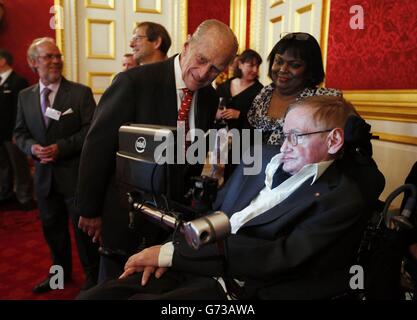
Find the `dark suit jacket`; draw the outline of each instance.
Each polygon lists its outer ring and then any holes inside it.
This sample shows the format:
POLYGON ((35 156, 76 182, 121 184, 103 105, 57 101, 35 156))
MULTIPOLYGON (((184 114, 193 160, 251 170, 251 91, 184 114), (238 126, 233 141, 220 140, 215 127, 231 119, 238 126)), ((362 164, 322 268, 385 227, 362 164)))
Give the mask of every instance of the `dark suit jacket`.
POLYGON ((13 71, 0 88, 0 143, 6 141, 10 141, 12 137, 16 117, 18 96, 19 92, 28 86, 28 82, 13 71))
MULTIPOLYGON (((223 266, 215 246, 207 246, 198 251, 191 249, 181 240, 176 244, 173 262, 173 269, 211 276, 226 274, 227 276, 245 280, 246 296, 271 299, 278 298, 288 298, 292 299, 329 297, 333 294, 339 293, 348 286, 349 269, 355 262, 355 256, 366 222, 371 214, 369 203, 373 204, 375 199, 366 199, 359 189, 357 181, 344 173, 336 160, 314 184, 310 186, 311 180, 306 182, 283 202, 248 222, 235 234, 227 238, 227 270, 223 271, 223 266)), ((264 148, 263 171, 259 176, 243 176, 241 168, 238 168, 223 192, 219 194, 220 209, 230 216, 246 207, 264 186, 265 175, 264 170, 271 157, 276 152, 264 148)), ((367 181, 368 187, 377 190, 378 196, 382 191, 384 178, 375 166, 371 166, 367 169, 373 173, 368 176, 374 178, 367 181)))
POLYGON ((31 156, 31 145, 36 144, 47 146, 54 143, 58 144, 59 151, 56 162, 45 165, 35 160, 35 185, 38 195, 45 197, 49 194, 52 184, 54 184, 55 190, 67 196, 73 196, 76 188, 78 173, 79 159, 83 143, 90 124, 95 107, 95 102, 90 88, 67 80, 63 78, 52 107, 57 110, 64 112, 71 108, 73 112, 60 117, 59 121, 50 120, 48 127, 45 126, 40 104, 39 84, 34 85, 22 91, 19 96, 16 126, 14 132, 17 144, 21 150, 31 156))
MULTIPOLYGON (((128 123, 134 123, 176 126, 178 112, 174 68, 174 57, 159 63, 146 65, 120 73, 103 95, 98 106, 92 125, 87 135, 81 158, 77 196, 77 202, 80 215, 91 218, 103 215, 103 235, 104 245, 114 248, 126 248, 130 242, 127 238, 128 228, 128 213, 119 206, 119 190, 114 179, 116 154, 118 147, 118 131, 121 125, 128 123)), ((211 127, 214 121, 218 100, 212 87, 208 86, 198 91, 195 120, 196 127, 205 131, 211 127)))

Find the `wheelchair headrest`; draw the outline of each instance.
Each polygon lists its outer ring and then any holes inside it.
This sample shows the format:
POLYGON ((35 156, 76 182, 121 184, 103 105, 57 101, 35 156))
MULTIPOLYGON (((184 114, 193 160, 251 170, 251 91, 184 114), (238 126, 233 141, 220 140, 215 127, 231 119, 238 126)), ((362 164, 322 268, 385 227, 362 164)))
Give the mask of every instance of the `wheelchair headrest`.
POLYGON ((345 140, 345 152, 352 153, 356 153, 360 155, 372 157, 372 150, 372 145, 370 141, 373 137, 370 132, 371 126, 367 123, 361 118, 355 115, 351 115, 347 120, 344 130, 345 140))

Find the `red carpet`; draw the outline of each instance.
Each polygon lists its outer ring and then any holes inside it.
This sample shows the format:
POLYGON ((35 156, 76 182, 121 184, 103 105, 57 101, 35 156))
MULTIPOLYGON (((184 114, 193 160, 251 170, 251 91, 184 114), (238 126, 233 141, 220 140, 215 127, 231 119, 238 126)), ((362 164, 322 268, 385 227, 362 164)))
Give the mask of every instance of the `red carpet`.
POLYGON ((38 210, 26 212, 20 211, 16 208, 16 204, 9 204, 0 207, 0 300, 71 300, 75 298, 79 291, 84 281, 84 277, 79 260, 77 255, 73 232, 71 227, 73 259, 73 278, 72 282, 65 284, 65 289, 61 290, 54 290, 50 292, 41 294, 32 294, 32 287, 44 279, 48 274, 51 263, 50 254, 42 233, 40 221, 38 217, 38 210))

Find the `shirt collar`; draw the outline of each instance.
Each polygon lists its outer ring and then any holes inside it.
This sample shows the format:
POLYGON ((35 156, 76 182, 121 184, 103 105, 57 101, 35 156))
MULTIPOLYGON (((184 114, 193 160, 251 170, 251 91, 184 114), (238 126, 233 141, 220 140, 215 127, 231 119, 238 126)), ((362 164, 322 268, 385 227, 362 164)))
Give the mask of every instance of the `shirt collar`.
POLYGON ((13 69, 10 69, 2 73, 0 73, 1 81, 1 83, 4 83, 13 71, 13 69))
MULTIPOLYGON (((327 161, 323 161, 318 163, 308 164, 303 167, 296 175, 309 175, 313 176, 312 184, 320 177, 333 162, 335 160, 331 160, 327 161)), ((272 158, 268 164, 265 170, 265 185, 271 189, 274 175, 276 171, 282 162, 282 153, 279 153, 272 158)))
POLYGON ((47 86, 44 85, 40 79, 39 81, 40 93, 41 91, 41 94, 45 87, 48 87, 52 92, 56 93, 58 90, 60 86, 62 79, 62 77, 58 82, 50 84, 47 86))
POLYGON ((187 88, 185 83, 182 77, 182 72, 179 60, 179 55, 177 55, 174 59, 175 80, 177 90, 181 90, 185 88, 187 88))

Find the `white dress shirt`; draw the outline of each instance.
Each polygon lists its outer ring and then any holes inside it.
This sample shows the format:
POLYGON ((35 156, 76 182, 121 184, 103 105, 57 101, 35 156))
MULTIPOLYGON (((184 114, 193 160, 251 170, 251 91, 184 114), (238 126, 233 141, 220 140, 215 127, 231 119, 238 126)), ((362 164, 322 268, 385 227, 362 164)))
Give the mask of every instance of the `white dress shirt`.
POLYGON ((52 108, 54 101, 60 86, 61 82, 61 80, 60 80, 56 83, 48 84, 50 85, 46 86, 42 83, 41 79, 39 82, 40 96, 41 96, 43 91, 45 87, 48 87, 51 91, 52 92, 48 96, 51 108, 52 108))
POLYGON ((2 73, 0 73, 1 80, 0 82, 0 86, 4 84, 7 79, 11 74, 13 71, 13 69, 10 69, 2 73))

